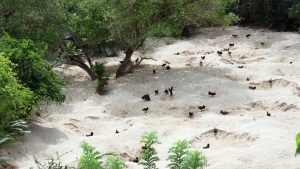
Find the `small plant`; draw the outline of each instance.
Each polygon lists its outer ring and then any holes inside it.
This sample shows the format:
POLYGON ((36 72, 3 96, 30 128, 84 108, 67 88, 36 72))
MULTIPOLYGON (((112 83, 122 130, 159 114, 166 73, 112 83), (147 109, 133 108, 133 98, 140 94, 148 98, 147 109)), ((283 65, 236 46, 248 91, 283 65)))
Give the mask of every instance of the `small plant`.
POLYGON ((105 156, 114 155, 114 153, 110 152, 105 154, 101 154, 99 151, 95 151, 95 147, 92 146, 87 143, 88 142, 83 141, 80 145, 81 149, 82 147, 83 149, 84 154, 82 155, 81 156, 78 162, 78 167, 81 169, 104 169, 103 164, 103 162, 98 160, 103 160, 101 159, 105 156))
POLYGON ((110 74, 107 70, 105 66, 105 63, 103 63, 95 62, 95 63, 92 67, 93 73, 94 71, 97 76, 98 84, 96 91, 98 93, 101 95, 108 93, 110 91, 107 88, 108 82, 108 78, 110 75, 110 74))
POLYGON ((300 133, 298 133, 296 137, 296 143, 297 147, 296 151, 295 156, 300 156, 300 133))
POLYGON ((159 161, 159 157, 155 156, 157 155, 156 149, 151 146, 156 143, 157 144, 162 144, 158 141, 157 132, 158 131, 153 131, 149 133, 145 132, 142 136, 142 138, 140 142, 145 144, 145 149, 144 149, 141 151, 142 155, 140 158, 140 160, 139 164, 144 166, 144 169, 155 169, 156 167, 155 161, 159 161))
POLYGON ((201 151, 195 150, 191 151, 188 151, 183 159, 182 163, 181 164, 182 169, 202 169, 207 166, 207 160, 206 158, 201 151))
POLYGON ((168 153, 172 153, 172 154, 168 156, 167 160, 169 160, 172 162, 166 166, 172 169, 182 169, 181 164, 183 160, 184 156, 188 151, 187 149, 192 147, 191 146, 187 141, 188 140, 178 140, 178 141, 174 143, 172 147, 169 149, 168 153))
MULTIPOLYGON (((57 159, 51 158, 53 159, 48 159, 47 163, 41 164, 36 157, 33 157, 35 162, 38 167, 38 169, 75 169, 75 167, 63 166, 61 161, 60 160, 61 157, 67 153, 69 152, 67 152, 61 155, 58 154, 58 152, 56 152, 57 157, 55 158, 57 159)), ((29 168, 32 169, 33 169, 33 167, 29 168)))
POLYGON ((122 158, 118 156, 109 156, 106 160, 105 164, 105 168, 108 169, 124 169, 129 167, 127 166, 122 158))

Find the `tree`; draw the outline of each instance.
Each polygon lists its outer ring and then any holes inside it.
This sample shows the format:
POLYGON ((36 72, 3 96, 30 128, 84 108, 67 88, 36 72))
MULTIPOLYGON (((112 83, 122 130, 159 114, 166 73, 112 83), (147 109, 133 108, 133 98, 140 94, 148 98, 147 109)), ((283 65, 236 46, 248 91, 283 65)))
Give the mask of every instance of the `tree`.
POLYGON ((145 149, 142 150, 142 157, 141 155, 139 164, 144 166, 144 169, 155 169, 156 167, 156 166, 155 162, 160 160, 159 159, 156 155, 157 155, 156 149, 153 147, 151 146, 154 144, 162 144, 158 141, 157 132, 158 131, 153 131, 149 133, 146 133, 148 132, 143 133, 142 138, 140 142, 145 144, 145 149))
POLYGON ((66 96, 61 92, 61 88, 67 86, 67 82, 61 79, 52 69, 48 69, 49 67, 49 63, 43 60, 43 55, 48 47, 42 44, 35 45, 33 41, 24 39, 22 40, 17 40, 12 38, 7 34, 6 34, 0 38, 0 51, 4 57, 9 59, 14 65, 13 71, 17 76, 18 82, 22 84, 33 92, 36 100, 46 101, 48 103, 56 103, 61 104, 65 100, 66 96))
POLYGON ((191 146, 187 141, 188 140, 178 140, 178 141, 174 143, 172 147, 169 149, 168 153, 172 153, 172 154, 168 156, 167 160, 169 160, 172 162, 166 166, 170 167, 168 168, 175 169, 182 169, 181 164, 184 158, 184 157, 188 151, 187 149, 192 147, 191 146))
POLYGON ((190 151, 186 153, 186 155, 183 160, 181 164, 182 168, 183 169, 202 169, 207 166, 207 161, 206 157, 202 154, 203 153, 197 150, 192 150, 194 151, 190 151))
POLYGON ((126 75, 126 68, 130 63, 133 52, 143 45, 146 39, 146 38, 161 35, 169 36, 172 35, 180 35, 185 26, 195 23, 200 20, 201 24, 220 25, 229 25, 233 20, 237 19, 232 13, 226 15, 225 10, 227 2, 232 2, 235 0, 213 0, 209 1, 205 0, 155 0, 147 1, 125 0, 104 0, 99 2, 104 9, 104 17, 110 32, 110 36, 125 53, 126 56, 116 73, 116 78, 126 75))

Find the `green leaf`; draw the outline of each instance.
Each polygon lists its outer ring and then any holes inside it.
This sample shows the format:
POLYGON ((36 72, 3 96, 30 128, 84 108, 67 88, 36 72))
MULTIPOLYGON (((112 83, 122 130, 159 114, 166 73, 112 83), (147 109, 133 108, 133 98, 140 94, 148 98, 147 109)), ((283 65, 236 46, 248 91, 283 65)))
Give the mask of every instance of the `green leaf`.
POLYGON ((296 144, 299 148, 300 146, 300 133, 298 133, 296 137, 296 144))

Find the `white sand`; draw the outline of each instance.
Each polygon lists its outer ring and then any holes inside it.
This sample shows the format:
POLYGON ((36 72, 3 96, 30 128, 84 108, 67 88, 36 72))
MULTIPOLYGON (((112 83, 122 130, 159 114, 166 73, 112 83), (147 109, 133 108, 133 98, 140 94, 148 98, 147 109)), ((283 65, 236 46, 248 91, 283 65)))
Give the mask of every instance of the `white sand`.
MULTIPOLYGON (((140 155, 141 147, 140 140, 142 133, 157 130, 159 139, 163 143, 156 146, 160 160, 156 165, 161 169, 166 168, 168 154, 168 150, 174 142, 180 139, 187 139, 195 149, 203 151, 208 159, 209 169, 300 169, 300 158, 294 157, 296 147, 295 142, 295 136, 300 131, 299 96, 300 68, 299 64, 300 44, 300 37, 299 33, 273 32, 265 30, 235 27, 231 27, 224 30, 217 28, 201 28, 195 36, 186 40, 167 40, 172 43, 168 45, 159 41, 155 52, 148 55, 158 60, 144 60, 134 73, 118 79, 111 78, 109 85, 111 91, 108 95, 102 96, 95 94, 95 84, 84 71, 77 67, 71 66, 64 76, 73 82, 69 88, 63 90, 67 96, 66 102, 61 106, 43 106, 41 118, 33 116, 31 120, 32 132, 21 138, 25 145, 6 148, 3 154, 15 160, 15 164, 22 168, 36 167, 33 160, 32 156, 37 156, 40 161, 54 156, 57 150, 60 154, 71 151, 62 157, 63 164, 77 166, 77 160, 83 152, 79 145, 84 140, 94 146, 102 153, 112 151, 120 153, 125 159, 129 168, 138 169, 143 167, 129 161, 140 155), (231 56, 225 51, 221 57, 215 52, 228 47, 228 43, 234 43, 231 56), (165 60, 170 62, 171 70, 167 71, 160 66, 165 60), (172 97, 163 93, 165 89, 174 86, 174 93, 172 97), (147 102, 141 99, 142 94, 150 93, 151 101, 147 102), (202 55, 207 56, 203 62, 203 67, 198 66, 202 55), (214 91, 218 94, 214 97, 208 96, 208 91, 214 91), (229 115, 225 116, 220 114, 220 110, 230 111, 229 115), (201 112, 196 106, 205 105, 207 109, 201 112), (214 126, 220 129, 216 136, 212 133, 214 126), (192 118, 187 117, 189 110, 196 115, 192 118), (93 137, 84 137, 91 131, 95 132, 93 137), (256 86, 257 90, 249 90, 248 85, 256 86), (208 149, 202 149, 208 142, 212 146, 208 149), (149 110, 146 114, 141 110, 149 106, 149 110), (244 36, 249 33, 253 35, 249 39, 244 36), (268 82, 270 78, 274 79, 271 86, 268 82), (159 89, 159 95, 154 94, 155 89, 159 89), (233 38, 231 34, 238 34, 238 38, 233 38), (271 112, 271 117, 266 116, 267 111, 271 112), (156 69, 156 74, 152 75, 152 69, 156 69), (236 68, 241 65, 245 65, 243 69, 236 68), (259 42, 265 42, 264 47, 259 42), (115 134, 116 129, 121 133, 115 134), (173 54, 180 51, 180 55, 173 54), (245 81, 248 76, 250 81, 245 81)), ((114 73, 123 55, 117 58, 103 58, 98 60, 108 62, 109 70, 114 73)), ((133 60, 139 56, 137 51, 132 58, 133 60)))

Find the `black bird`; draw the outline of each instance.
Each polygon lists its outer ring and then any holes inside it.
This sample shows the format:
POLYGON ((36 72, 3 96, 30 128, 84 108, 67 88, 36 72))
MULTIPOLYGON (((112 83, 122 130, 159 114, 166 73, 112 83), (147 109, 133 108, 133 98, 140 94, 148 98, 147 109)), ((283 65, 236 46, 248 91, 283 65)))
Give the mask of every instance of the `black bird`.
POLYGON ((201 60, 202 58, 204 61, 205 57, 206 56, 201 56, 201 60))
POLYGON ((230 47, 234 46, 234 44, 230 44, 229 42, 229 46, 232 46, 230 47))
POLYGON ((171 90, 173 91, 173 86, 171 86, 171 90))
POLYGON ((267 110, 267 116, 271 116, 271 115, 267 110))
POLYGON ((292 62, 289 63, 292 64, 292 62))
POLYGON ((230 113, 227 111, 222 111, 221 109, 220 113, 224 115, 226 115, 230 113))
POLYGON ((125 61, 120 61, 118 62, 123 63, 125 61))
POLYGON ((217 51, 218 54, 221 55, 222 55, 222 52, 221 51, 217 51))
POLYGON ((136 58, 135 62, 138 63, 139 59, 140 58, 136 58))
POLYGON ((93 136, 93 132, 92 131, 90 135, 86 134, 87 137, 92 136, 93 136))
POLYGON ((208 145, 202 148, 207 149, 210 147, 210 144, 206 144, 208 145))
POLYGON ((224 48, 224 51, 229 51, 229 48, 224 48))
POLYGON ((189 112, 189 116, 192 117, 193 116, 193 112, 189 112))
POLYGON ((143 108, 142 110, 146 112, 148 111, 148 106, 147 108, 143 108))
POLYGON ((168 94, 169 93, 167 88, 164 92, 166 94, 168 94))
POLYGON ((232 52, 228 51, 228 55, 231 55, 232 52))
POLYGON ((168 65, 167 67, 166 65, 166 69, 169 70, 172 68, 168 65))
POLYGON ((247 34, 246 36, 247 38, 251 36, 251 34, 247 34))
POLYGON ((248 76, 246 79, 248 82, 250 80, 248 76))
POLYGON ((213 97, 215 94, 216 96, 216 92, 210 92, 210 91, 207 93, 213 97))
POLYGON ((171 97, 173 95, 172 91, 169 87, 168 91, 169 90, 171 97))
POLYGON ((234 35, 236 34, 232 35, 233 37, 237 37, 239 35, 234 35))
POLYGON ((238 68, 243 68, 243 64, 242 66, 238 66, 238 68))
POLYGON ((256 86, 249 86, 249 89, 251 89, 255 90, 256 88, 256 86))
POLYGON ((175 52, 177 53, 174 53, 174 55, 179 55, 179 52, 175 52))
POLYGON ((205 109, 205 105, 201 106, 198 106, 198 107, 201 111, 205 109))
POLYGON ((119 133, 119 131, 117 129, 115 133, 119 133))
POLYGON ((154 91, 156 93, 154 94, 158 94, 158 89, 154 91))
POLYGON ((138 163, 139 161, 138 157, 135 157, 137 158, 133 160, 133 162, 138 163))
POLYGON ((219 130, 214 127, 214 133, 216 134, 218 131, 219 130))
POLYGON ((261 45, 264 45, 266 43, 262 42, 261 41, 261 45))
POLYGON ((157 73, 156 72, 154 68, 153 70, 153 74, 157 73))
POLYGON ((166 66, 166 63, 165 63, 161 65, 163 66, 162 67, 166 66))
POLYGON ((145 143, 145 146, 142 146, 142 149, 146 150, 147 148, 145 143))
POLYGON ((270 85, 272 82, 272 77, 269 81, 270 85))
POLYGON ((143 99, 147 101, 150 101, 151 100, 149 94, 144 94, 146 95, 142 96, 142 100, 143 99))

